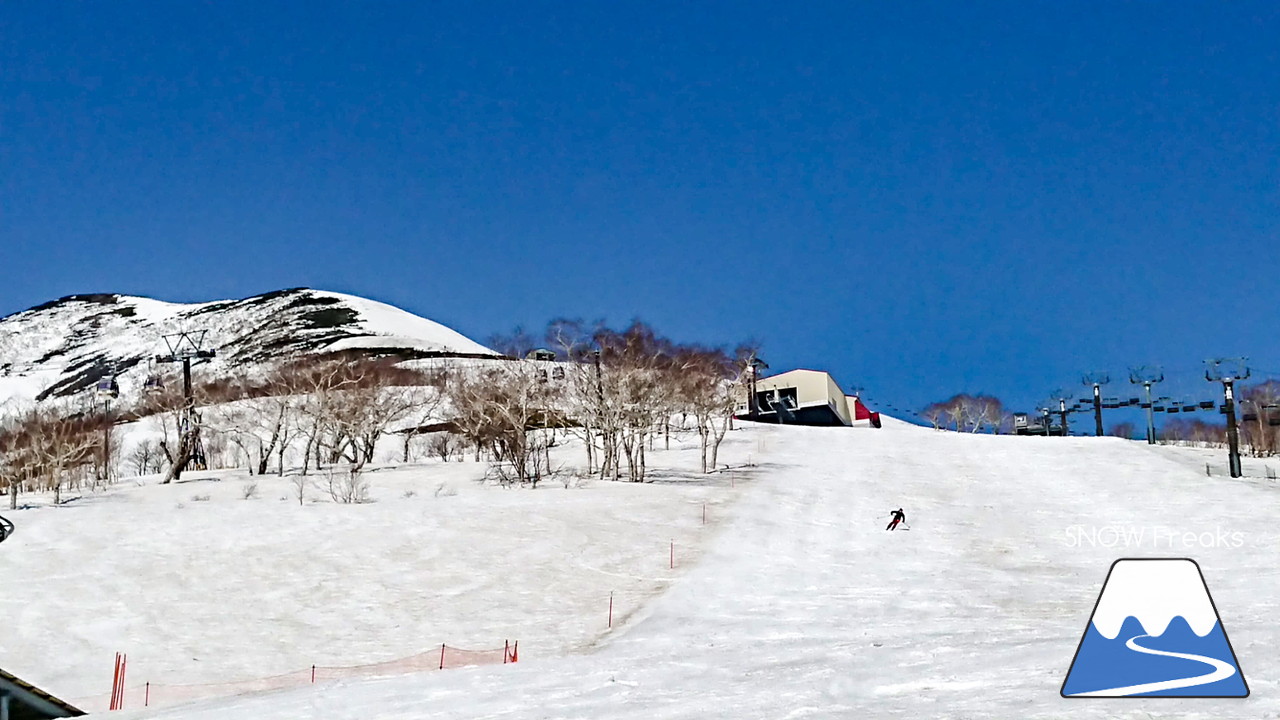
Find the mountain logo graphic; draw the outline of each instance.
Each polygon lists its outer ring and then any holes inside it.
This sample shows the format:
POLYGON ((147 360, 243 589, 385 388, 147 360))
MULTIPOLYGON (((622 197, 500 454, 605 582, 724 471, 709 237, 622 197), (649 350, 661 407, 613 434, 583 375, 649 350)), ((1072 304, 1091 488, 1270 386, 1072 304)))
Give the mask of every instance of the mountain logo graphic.
POLYGON ((1112 565, 1060 692, 1064 698, 1113 697, 1156 697, 1243 698, 1249 695, 1248 687, 1197 562, 1186 558, 1168 559, 1118 559, 1112 565))

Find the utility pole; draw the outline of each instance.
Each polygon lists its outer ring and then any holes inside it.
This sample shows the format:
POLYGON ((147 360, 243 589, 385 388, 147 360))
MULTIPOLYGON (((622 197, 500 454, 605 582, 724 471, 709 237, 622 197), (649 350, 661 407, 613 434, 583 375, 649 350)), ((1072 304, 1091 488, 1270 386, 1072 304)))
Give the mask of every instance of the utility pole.
POLYGON ((183 406, 181 414, 180 447, 164 480, 166 484, 179 477, 193 460, 203 465, 204 456, 199 434, 198 418, 196 414, 191 372, 192 361, 213 358, 216 352, 202 348, 206 331, 184 332, 163 336, 169 351, 169 355, 159 355, 154 358, 156 363, 181 363, 183 370, 183 406))
POLYGON ((1083 380, 1083 384, 1087 386, 1092 385, 1093 391, 1093 401, 1096 431, 1096 436, 1101 437, 1104 433, 1102 418, 1102 407, 1100 387, 1110 382, 1109 374, 1103 373, 1095 373, 1084 376, 1083 380))
POLYGON ((1145 390, 1145 404, 1147 423, 1147 443, 1154 445, 1156 441, 1154 428, 1153 411, 1153 402, 1151 392, 1152 385, 1164 381, 1164 375, 1161 368, 1157 366, 1144 366, 1130 370, 1130 382, 1134 384, 1142 384, 1145 390))
POLYGON ((757 382, 762 370, 767 369, 769 366, 765 363, 753 352, 750 357, 748 366, 750 370, 751 378, 750 394, 748 406, 749 412, 749 418, 752 420, 758 420, 759 406, 757 396, 757 382))
POLYGON ((1229 451, 1229 469, 1231 478, 1242 478, 1242 469, 1239 451, 1239 437, 1234 405, 1234 382, 1249 378, 1250 370, 1246 364, 1247 358, 1206 360, 1206 381, 1223 383, 1225 401, 1224 408, 1227 419, 1227 431, 1229 451))

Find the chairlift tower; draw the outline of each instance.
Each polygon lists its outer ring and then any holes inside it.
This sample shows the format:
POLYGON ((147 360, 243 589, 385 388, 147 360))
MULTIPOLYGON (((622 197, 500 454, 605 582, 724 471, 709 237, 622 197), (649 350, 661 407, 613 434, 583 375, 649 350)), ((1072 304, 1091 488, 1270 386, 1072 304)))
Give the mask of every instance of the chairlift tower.
POLYGON ((1055 414, 1059 415, 1060 421, 1061 437, 1067 437, 1069 433, 1068 414, 1074 409, 1067 407, 1067 401, 1073 399, 1071 393, 1062 389, 1054 390, 1051 396, 1050 403, 1057 403, 1059 409, 1051 411, 1055 414))
POLYGON ((118 368, 113 366, 98 382, 95 389, 95 398, 103 404, 103 427, 101 473, 100 481, 110 482, 110 435, 112 427, 111 402, 119 397, 118 368))
POLYGON ((199 419, 195 411, 195 399, 193 394, 191 369, 193 361, 212 359, 217 353, 203 348, 207 330, 182 332, 163 336, 169 351, 168 355, 156 355, 155 362, 164 364, 181 363, 183 370, 183 406, 180 423, 180 446, 178 454, 164 482, 179 478, 182 472, 190 467, 205 469, 207 464, 199 431, 199 419))
POLYGON ((1130 383, 1135 384, 1142 384, 1145 390, 1145 404, 1147 423, 1147 443, 1154 445, 1156 441, 1154 428, 1153 409, 1153 402, 1151 394, 1151 386, 1164 380, 1163 370, 1157 366, 1144 366, 1131 369, 1130 374, 1130 383))
POLYGON ((1087 386, 1092 386, 1093 392, 1093 403, 1095 419, 1095 433, 1097 437, 1103 436, 1104 432, 1102 418, 1102 402, 1100 390, 1101 386, 1109 383, 1110 379, 1109 375, 1105 373, 1094 373, 1083 376, 1082 383, 1087 386))
POLYGON ((1238 478, 1243 476, 1239 448, 1239 437, 1234 405, 1234 382, 1246 379, 1250 376, 1250 370, 1246 364, 1247 358, 1225 358, 1206 360, 1206 380, 1212 382, 1222 382, 1224 390, 1224 403, 1223 410, 1227 417, 1227 431, 1229 451, 1229 469, 1231 478, 1238 478))

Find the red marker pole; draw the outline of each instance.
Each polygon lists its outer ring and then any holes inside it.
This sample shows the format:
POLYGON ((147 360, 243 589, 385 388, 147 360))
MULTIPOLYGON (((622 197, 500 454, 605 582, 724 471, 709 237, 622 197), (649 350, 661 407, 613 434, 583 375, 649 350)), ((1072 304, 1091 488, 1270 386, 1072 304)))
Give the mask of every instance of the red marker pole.
POLYGON ((120 666, 120 654, 116 652, 113 670, 113 680, 111 698, 109 705, 109 710, 113 711, 118 709, 119 686, 120 666))
POLYGON ((674 569, 674 540, 672 540, 670 547, 670 569, 674 569))
POLYGON ((612 624, 613 600, 613 594, 611 591, 609 599, 608 624, 608 626, 611 630, 612 624))

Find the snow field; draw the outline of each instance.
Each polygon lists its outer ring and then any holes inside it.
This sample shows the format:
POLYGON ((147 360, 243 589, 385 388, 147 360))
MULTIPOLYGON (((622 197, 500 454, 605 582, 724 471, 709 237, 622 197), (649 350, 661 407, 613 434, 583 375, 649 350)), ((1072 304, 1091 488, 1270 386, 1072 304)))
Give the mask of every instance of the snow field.
MULTIPOLYGON (((696 437, 685 437, 648 455, 654 483, 640 484, 573 478, 545 480, 536 490, 477 484, 485 465, 468 461, 376 468, 365 473, 373 503, 338 505, 328 496, 324 475, 312 476, 300 507, 292 477, 249 477, 244 470, 191 473, 167 487, 153 477, 124 482, 102 493, 87 493, 59 507, 39 502, 7 514, 19 528, 0 550, 0 576, 9 579, 0 595, 0 615, 11 619, 10 631, 0 634, 0 666, 89 709, 105 709, 115 651, 129 654, 129 685, 233 682, 309 668, 382 662, 421 653, 443 643, 466 649, 501 648, 505 640, 519 641, 521 662, 585 651, 607 634, 609 593, 614 592, 614 632, 624 627, 643 605, 696 562, 702 545, 723 523, 749 472, 721 473, 697 474, 696 437), (256 497, 243 498, 249 484, 257 483, 256 497), (676 568, 668 567, 674 541, 676 568)), ((722 463, 741 465, 761 448, 755 431, 729 433, 721 452, 722 463)), ((580 466, 585 459, 579 443, 553 450, 553 465, 580 466)))
POLYGON ((1274 488, 1203 477, 1166 452, 1118 439, 965 436, 888 423, 879 433, 815 428, 764 428, 774 449, 698 565, 595 653, 530 659, 513 666, 475 668, 333 685, 173 708, 148 717, 195 720, 241 716, 264 720, 295 718, 843 718, 1260 718, 1280 715, 1275 597, 1280 581, 1275 565, 1274 488), (1245 700, 1066 700, 1057 695, 1110 564, 1121 557, 1194 557, 1200 564, 1254 695, 1245 700), (1072 539, 1071 527, 1107 525, 1211 532, 1220 525, 1243 533, 1242 546, 1162 547, 1148 539, 1140 547, 1093 546, 1072 539), (912 531, 884 532, 889 509, 904 506, 912 531))

